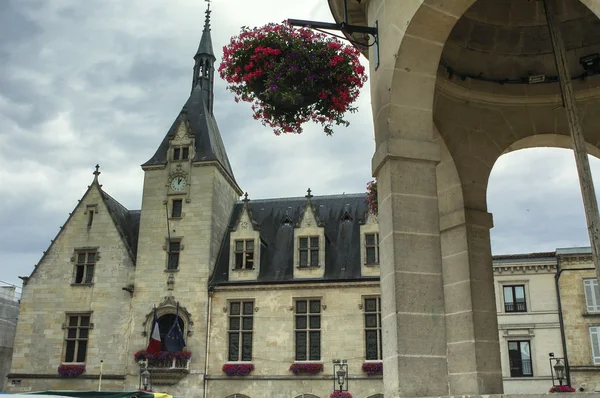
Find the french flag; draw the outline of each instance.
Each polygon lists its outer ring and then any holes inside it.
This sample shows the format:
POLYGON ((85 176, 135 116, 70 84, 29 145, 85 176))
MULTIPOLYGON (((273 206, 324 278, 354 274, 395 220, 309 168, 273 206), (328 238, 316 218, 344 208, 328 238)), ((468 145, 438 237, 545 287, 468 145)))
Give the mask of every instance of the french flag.
POLYGON ((156 307, 154 307, 154 316, 149 343, 146 352, 154 354, 160 352, 162 348, 162 346, 159 327, 158 320, 156 312, 156 307))

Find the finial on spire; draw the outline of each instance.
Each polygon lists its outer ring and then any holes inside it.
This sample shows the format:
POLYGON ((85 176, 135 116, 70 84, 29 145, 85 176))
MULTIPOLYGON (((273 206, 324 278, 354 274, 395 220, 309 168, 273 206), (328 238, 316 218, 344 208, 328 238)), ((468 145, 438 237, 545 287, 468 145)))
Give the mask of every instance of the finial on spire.
POLYGON ((95 171, 93 172, 94 178, 94 182, 97 182, 98 180, 98 176, 102 173, 99 170, 100 166, 97 164, 95 167, 95 171))
POLYGON ((248 198, 248 194, 249 193, 245 192, 243 201, 246 206, 247 204, 250 200, 248 198))
POLYGON ((310 188, 308 188, 307 193, 307 195, 305 197, 310 200, 313 196, 311 193, 312 192, 310 188))
POLYGON ((205 0, 207 3, 207 8, 205 12, 206 15, 205 20, 204 31, 210 31, 210 15, 211 11, 210 8, 211 0, 205 0))

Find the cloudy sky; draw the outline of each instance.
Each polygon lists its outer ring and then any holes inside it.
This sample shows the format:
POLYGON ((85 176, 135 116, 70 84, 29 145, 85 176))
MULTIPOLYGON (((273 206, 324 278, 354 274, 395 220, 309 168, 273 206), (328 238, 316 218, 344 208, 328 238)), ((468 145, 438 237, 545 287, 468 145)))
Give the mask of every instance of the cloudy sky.
MULTIPOLYGON (((143 175, 140 165, 151 157, 189 94, 193 57, 201 35, 206 3, 199 0, 0 0, 0 203, 0 281, 21 284, 17 276, 29 274, 90 183, 95 163, 100 163, 103 188, 130 209, 140 209, 143 175)), ((217 78, 215 114, 239 185, 253 198, 301 196, 309 186, 316 195, 362 192, 371 175, 370 164, 374 146, 368 85, 359 101, 360 112, 350 116, 351 126, 327 138, 316 126, 307 128, 303 135, 275 137, 271 131, 252 119, 249 104, 236 104, 222 81, 217 78)), ((489 208, 496 218, 491 240, 495 254, 552 250, 558 247, 589 245, 573 157, 569 150, 537 149, 507 154, 496 163, 489 186, 489 208)), ((217 59, 221 57, 221 48, 243 25, 257 26, 290 18, 331 21, 326 0, 292 2, 277 0, 214 0, 212 34, 217 59)), ((593 173, 600 178, 600 162, 592 158, 593 173)))

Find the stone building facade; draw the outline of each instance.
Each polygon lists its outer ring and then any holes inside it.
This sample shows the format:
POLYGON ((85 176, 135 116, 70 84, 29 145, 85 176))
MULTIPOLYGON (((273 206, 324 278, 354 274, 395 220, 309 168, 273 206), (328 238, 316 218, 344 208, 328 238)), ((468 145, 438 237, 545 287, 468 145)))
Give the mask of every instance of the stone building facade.
POLYGON ((591 255, 591 248, 573 248, 557 249, 558 265, 558 284, 567 352, 568 368, 570 372, 570 382, 575 387, 582 388, 586 391, 600 391, 600 294, 594 266, 591 255))
POLYGON ((555 277, 557 270, 557 258, 555 252, 544 252, 527 254, 504 255, 494 256, 494 268, 500 347, 503 377, 504 392, 509 394, 528 393, 547 393, 552 383, 552 377, 548 356, 551 351, 558 357, 563 357, 560 323, 557 294, 555 286, 555 277))
POLYGON ((17 294, 16 287, 12 286, 1 286, 0 289, 0 377, 2 381, 0 384, 0 391, 4 391, 4 381, 9 371, 11 364, 16 327, 19 310, 19 303, 18 299, 20 295, 17 294))

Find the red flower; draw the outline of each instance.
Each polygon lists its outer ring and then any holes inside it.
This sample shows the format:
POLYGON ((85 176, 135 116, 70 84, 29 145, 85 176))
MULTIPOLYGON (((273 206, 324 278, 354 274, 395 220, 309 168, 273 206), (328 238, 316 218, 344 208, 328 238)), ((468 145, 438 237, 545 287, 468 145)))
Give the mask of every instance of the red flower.
POLYGON ((323 371, 323 364, 319 363, 295 363, 290 366, 289 370, 296 375, 301 373, 308 374, 315 374, 319 373, 323 371))
POLYGON ((228 375, 226 376, 245 376, 254 370, 254 364, 226 364, 222 366, 222 371, 228 375))

